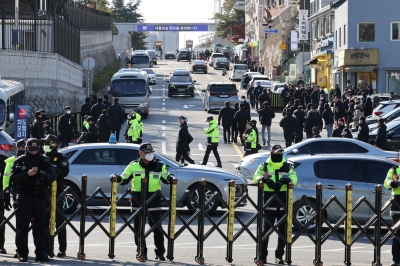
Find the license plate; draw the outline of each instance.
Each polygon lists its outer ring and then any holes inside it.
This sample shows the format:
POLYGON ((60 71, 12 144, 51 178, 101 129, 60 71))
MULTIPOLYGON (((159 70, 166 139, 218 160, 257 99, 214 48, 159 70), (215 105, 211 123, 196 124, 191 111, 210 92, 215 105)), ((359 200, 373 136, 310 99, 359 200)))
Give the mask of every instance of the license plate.
POLYGON ((178 91, 185 91, 185 89, 178 89, 178 91))
POLYGON ((132 113, 133 111, 133 109, 125 109, 125 113, 132 113))
POLYGON ((220 95, 221 98, 228 98, 230 96, 226 95, 220 95))
POLYGON ((198 71, 202 71, 204 69, 197 69, 198 71))

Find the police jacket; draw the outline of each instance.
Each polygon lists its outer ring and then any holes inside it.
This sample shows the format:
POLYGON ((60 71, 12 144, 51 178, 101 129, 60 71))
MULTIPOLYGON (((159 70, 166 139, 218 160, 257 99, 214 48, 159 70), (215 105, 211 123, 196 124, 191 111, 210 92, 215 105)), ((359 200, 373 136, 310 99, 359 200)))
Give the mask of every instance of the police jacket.
POLYGON ((69 164, 68 160, 66 156, 58 152, 57 147, 55 147, 49 152, 45 154, 48 158, 53 167, 54 171, 56 175, 57 187, 57 194, 56 192, 57 197, 62 193, 63 189, 63 184, 64 178, 68 175, 69 171, 69 164))
POLYGON ((189 135, 188 127, 186 122, 184 122, 184 123, 180 125, 180 129, 178 135, 176 146, 176 150, 177 152, 190 151, 189 142, 189 135))
POLYGON ((245 139, 245 149, 246 151, 250 151, 257 148, 257 134, 254 128, 253 128, 249 130, 244 134, 246 134, 245 139))
POLYGON ((122 125, 124 122, 124 113, 119 103, 115 102, 114 104, 109 107, 109 118, 114 129, 116 130, 120 130, 122 125))
POLYGON ((210 144, 218 144, 219 140, 219 130, 217 122, 214 118, 213 120, 209 121, 209 127, 205 129, 204 130, 204 131, 207 135, 207 143, 210 144))
POLYGON ((111 131, 114 131, 114 128, 113 128, 109 118, 108 119, 108 115, 102 114, 98 120, 97 123, 99 134, 99 142, 108 142, 111 134, 111 131))
POLYGON ((97 143, 98 141, 98 128, 96 124, 95 123, 91 123, 93 124, 89 125, 89 128, 86 135, 87 139, 87 143, 97 143))
MULTIPOLYGON (((384 181, 384 184, 385 188, 390 189, 392 190, 391 194, 394 199, 395 199, 397 203, 400 203, 400 186, 396 187, 392 187, 390 183, 394 180, 398 180, 398 176, 400 175, 400 170, 399 166, 394 166, 390 168, 384 181), (397 176, 397 178, 394 177, 395 173, 397 176)), ((400 208, 395 204, 391 204, 390 213, 392 215, 400 215, 400 208)))
POLYGON ((45 137, 50 134, 55 135, 54 131, 53 130, 50 126, 46 126, 48 127, 44 127, 44 137, 45 137))
POLYGON ((267 92, 265 90, 258 98, 259 104, 262 105, 263 105, 264 102, 267 102, 271 104, 271 99, 267 92))
POLYGON ((130 120, 128 123, 129 127, 128 132, 128 136, 132 138, 132 141, 135 141, 139 139, 140 137, 141 130, 141 126, 139 122, 140 116, 139 114, 136 114, 134 119, 130 120))
MULTIPOLYGON (((275 116, 275 114, 273 110, 269 107, 265 107, 265 108, 260 109, 257 111, 259 115, 259 119, 261 124, 264 125, 271 126, 272 122, 272 120, 275 116)), ((261 94, 260 98, 262 96, 261 94)))
POLYGON ((235 110, 233 109, 229 106, 224 106, 226 107, 221 108, 220 113, 219 111, 218 122, 219 124, 222 118, 222 126, 231 126, 233 122, 233 119, 235 114, 235 110))
POLYGON ((2 189, 6 188, 9 184, 10 179, 12 171, 12 167, 16 158, 16 156, 13 156, 8 158, 4 161, 6 165, 5 168, 3 176, 2 189))
POLYGON ((246 127, 246 123, 250 121, 251 117, 250 116, 250 112, 244 109, 239 109, 241 110, 237 111, 234 117, 234 123, 237 123, 237 128, 240 129, 245 129, 246 127))
POLYGON ((35 118, 33 122, 33 124, 31 132, 32 137, 39 139, 43 138, 44 137, 44 133, 42 119, 40 118, 35 118))
POLYGON ((77 130, 75 118, 70 114, 66 114, 65 112, 60 118, 58 126, 58 130, 62 135, 66 135, 67 136, 72 137, 77 130))
POLYGON ((361 123, 359 126, 359 132, 357 138, 357 140, 364 141, 362 142, 369 143, 369 128, 367 124, 365 123, 361 123))
POLYGON ((90 115, 93 117, 94 121, 97 121, 101 114, 102 114, 102 110, 107 109, 109 108, 101 102, 97 102, 99 103, 93 105, 90 111, 90 115))
POLYGON ((12 168, 12 172, 10 180, 11 185, 16 189, 17 193, 21 199, 30 199, 35 198, 46 199, 49 194, 49 185, 56 179, 56 175, 52 166, 48 158, 44 156, 38 154, 34 159, 29 158, 28 155, 23 155, 17 158, 14 162, 12 168), (39 167, 36 175, 32 176, 28 176, 28 171, 34 167, 39 167))

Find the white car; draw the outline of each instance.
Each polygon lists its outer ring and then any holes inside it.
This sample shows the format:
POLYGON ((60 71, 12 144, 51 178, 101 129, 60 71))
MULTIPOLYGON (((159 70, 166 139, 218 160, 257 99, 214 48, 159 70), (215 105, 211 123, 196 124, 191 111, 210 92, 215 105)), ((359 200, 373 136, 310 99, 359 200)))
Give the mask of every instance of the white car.
POLYGON ((151 68, 142 68, 139 70, 145 71, 147 73, 150 85, 151 84, 156 84, 156 76, 154 72, 151 68))
POLYGON ((229 71, 230 70, 228 78, 233 81, 236 80, 241 80, 242 76, 246 73, 247 69, 247 65, 245 64, 234 64, 230 67, 229 71))
POLYGON ((255 86, 255 88, 258 84, 259 82, 260 84, 263 88, 269 89, 267 90, 272 90, 272 84, 270 80, 257 80, 255 86))
POLYGON ((397 100, 392 100, 388 101, 380 102, 379 106, 373 110, 373 116, 376 117, 381 117, 387 113, 395 109, 400 107, 400 99, 395 99, 397 100))
POLYGON ((250 76, 250 77, 254 75, 261 75, 261 73, 257 72, 247 72, 243 75, 242 76, 240 87, 242 89, 246 89, 247 85, 247 83, 243 83, 243 77, 246 75, 250 76))
POLYGON ((259 81, 257 80, 269 80, 269 77, 266 75, 256 74, 258 75, 252 75, 251 78, 250 82, 248 83, 246 88, 247 90, 251 87, 255 87, 257 82, 259 81))
POLYGON ((281 93, 284 87, 285 83, 274 83, 273 86, 273 91, 271 92, 276 93, 281 93))

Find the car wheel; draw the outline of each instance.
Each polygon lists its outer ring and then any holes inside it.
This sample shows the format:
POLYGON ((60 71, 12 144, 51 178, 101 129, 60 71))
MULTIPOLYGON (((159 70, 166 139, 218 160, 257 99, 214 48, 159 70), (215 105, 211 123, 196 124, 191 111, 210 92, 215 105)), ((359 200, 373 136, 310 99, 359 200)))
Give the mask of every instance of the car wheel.
MULTIPOLYGON (((212 185, 207 183, 205 189, 205 202, 207 202, 212 196, 215 192, 220 192, 212 185)), ((197 183, 188 188, 193 198, 198 202, 199 198, 199 187, 197 183)), ((213 200, 211 203, 206 206, 205 211, 209 214, 211 214, 215 212, 218 207, 218 200, 213 200)), ((187 206, 189 210, 192 213, 196 213, 197 209, 196 205, 188 199, 187 200, 187 206)))
MULTIPOLYGON (((296 231, 300 230, 312 217, 316 215, 316 212, 308 203, 304 202, 299 206, 293 210, 294 219, 298 219, 296 220, 301 224, 301 228, 297 223, 293 223, 294 227, 296 231)), ((314 231, 315 229, 316 223, 315 221, 307 227, 307 231, 314 231)), ((313 199, 309 198, 310 201, 315 204, 315 199, 313 199)), ((322 214, 326 217, 326 211, 322 214)))
MULTIPOLYGON (((64 198, 63 201, 63 213, 68 213, 66 214, 72 213, 76 210, 78 203, 77 201, 71 193, 67 193, 64 198)), ((80 196, 80 191, 78 187, 72 182, 70 181, 64 180, 63 190, 65 190, 69 185, 76 195, 80 196)))

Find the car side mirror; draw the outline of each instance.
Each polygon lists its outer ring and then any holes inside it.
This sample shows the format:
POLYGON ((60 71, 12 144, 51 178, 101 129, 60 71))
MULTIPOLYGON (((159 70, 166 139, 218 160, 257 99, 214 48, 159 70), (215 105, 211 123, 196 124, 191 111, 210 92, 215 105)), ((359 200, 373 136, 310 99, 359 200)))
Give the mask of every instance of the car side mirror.
POLYGON ((207 91, 204 89, 202 89, 201 92, 205 93, 207 91))
POLYGON ((151 94, 153 92, 153 88, 151 86, 149 89, 149 93, 151 94))
POLYGON ((293 149, 291 153, 291 154, 295 155, 299 153, 298 149, 293 149))

